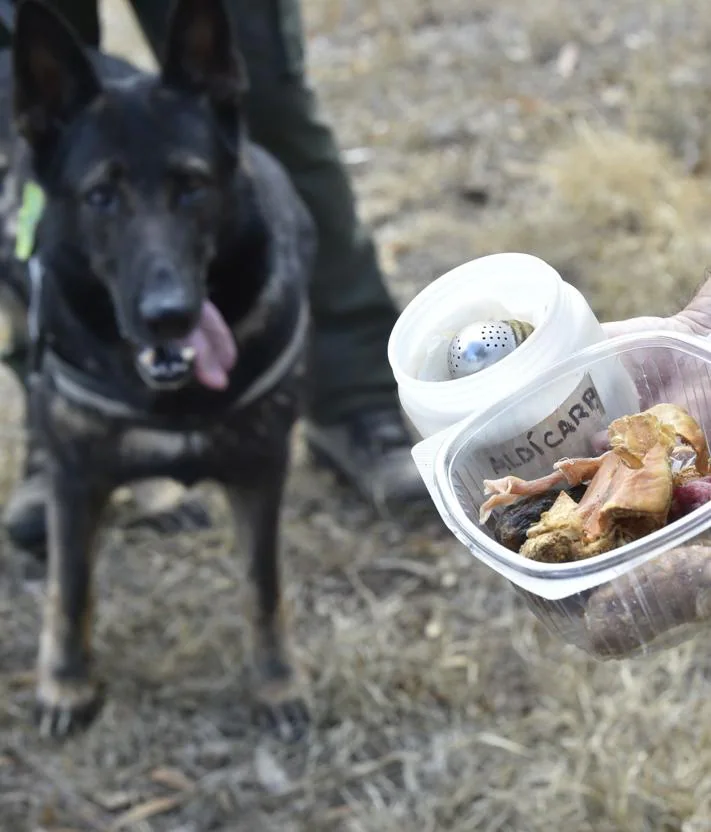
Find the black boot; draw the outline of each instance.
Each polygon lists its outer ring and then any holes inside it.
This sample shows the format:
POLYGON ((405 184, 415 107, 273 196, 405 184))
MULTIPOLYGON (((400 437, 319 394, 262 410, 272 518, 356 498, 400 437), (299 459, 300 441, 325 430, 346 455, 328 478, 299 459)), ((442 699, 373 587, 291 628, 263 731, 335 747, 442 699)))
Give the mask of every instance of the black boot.
POLYGON ((3 520, 8 536, 15 546, 30 552, 39 558, 44 559, 46 552, 46 538, 47 530, 45 513, 47 498, 47 479, 45 475, 44 456, 38 449, 30 450, 24 476, 13 492, 4 509, 3 520))
POLYGON ((413 518, 422 514, 433 516, 437 512, 411 456, 412 440, 398 407, 360 410, 336 425, 325 426, 307 422, 306 434, 309 447, 315 460, 340 476, 384 517, 395 519, 402 517, 413 518))
MULTIPOLYGON (((40 560, 46 560, 47 534, 46 512, 47 494, 47 482, 44 454, 36 449, 30 456, 25 475, 14 491, 5 507, 3 519, 7 534, 15 546, 32 554, 40 560)), ((138 530, 149 530, 156 533, 169 535, 211 528, 212 520, 209 510, 200 498, 187 493, 171 505, 156 511, 146 511, 138 516, 129 518, 123 527, 138 530)))

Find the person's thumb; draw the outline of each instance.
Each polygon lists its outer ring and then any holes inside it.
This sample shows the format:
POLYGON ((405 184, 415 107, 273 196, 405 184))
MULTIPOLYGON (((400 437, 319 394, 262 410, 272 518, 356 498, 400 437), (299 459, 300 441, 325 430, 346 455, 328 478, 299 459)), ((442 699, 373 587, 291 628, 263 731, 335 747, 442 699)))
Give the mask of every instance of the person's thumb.
POLYGON ((690 333, 707 337, 711 334, 711 278, 707 278, 706 282, 688 305, 683 310, 673 317, 690 333))
POLYGON ((711 336, 711 278, 707 278, 705 283, 685 308, 674 315, 668 317, 644 316, 613 322, 603 323, 603 328, 607 337, 612 337, 624 334, 642 333, 654 330, 666 330, 698 335, 705 337, 711 336))
POLYGON ((682 322, 677 321, 675 316, 667 318, 652 316, 643 316, 625 320, 603 323, 602 326, 607 338, 623 335, 648 332, 652 330, 665 330, 686 331, 685 326, 682 322))

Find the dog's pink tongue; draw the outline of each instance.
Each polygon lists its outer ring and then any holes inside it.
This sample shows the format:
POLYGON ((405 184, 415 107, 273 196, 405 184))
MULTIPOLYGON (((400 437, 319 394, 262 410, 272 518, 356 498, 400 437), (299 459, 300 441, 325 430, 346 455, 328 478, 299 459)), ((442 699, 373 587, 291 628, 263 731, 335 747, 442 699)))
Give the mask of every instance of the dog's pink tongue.
POLYGON ((237 358, 237 350, 232 333, 218 310, 210 301, 206 300, 203 304, 200 319, 193 333, 181 343, 185 346, 191 346, 195 351, 194 370, 197 380, 206 387, 218 390, 226 388, 229 382, 229 373, 234 366, 237 358))

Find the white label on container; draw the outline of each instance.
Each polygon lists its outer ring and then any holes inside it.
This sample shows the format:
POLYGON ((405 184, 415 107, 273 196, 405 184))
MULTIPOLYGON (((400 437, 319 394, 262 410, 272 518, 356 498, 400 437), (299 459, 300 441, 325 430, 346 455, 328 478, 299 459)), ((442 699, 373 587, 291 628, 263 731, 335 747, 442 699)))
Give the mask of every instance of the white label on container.
POLYGON ((498 478, 513 474, 520 477, 530 465, 539 473, 541 463, 554 462, 565 457, 589 456, 591 452, 591 437, 606 429, 605 409, 590 375, 586 374, 571 395, 550 415, 525 433, 482 451, 475 452, 474 460, 485 478, 498 478))

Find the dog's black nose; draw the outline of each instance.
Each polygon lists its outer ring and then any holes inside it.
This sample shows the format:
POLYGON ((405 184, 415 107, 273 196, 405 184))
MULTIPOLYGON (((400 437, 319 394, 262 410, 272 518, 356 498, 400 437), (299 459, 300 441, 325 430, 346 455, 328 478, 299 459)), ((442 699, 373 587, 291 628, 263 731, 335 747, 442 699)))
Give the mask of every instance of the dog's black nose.
POLYGON ((139 306, 139 312, 145 326, 153 337, 161 341, 167 341, 183 338, 189 334, 196 321, 196 314, 187 292, 177 287, 148 293, 141 300, 139 306))

